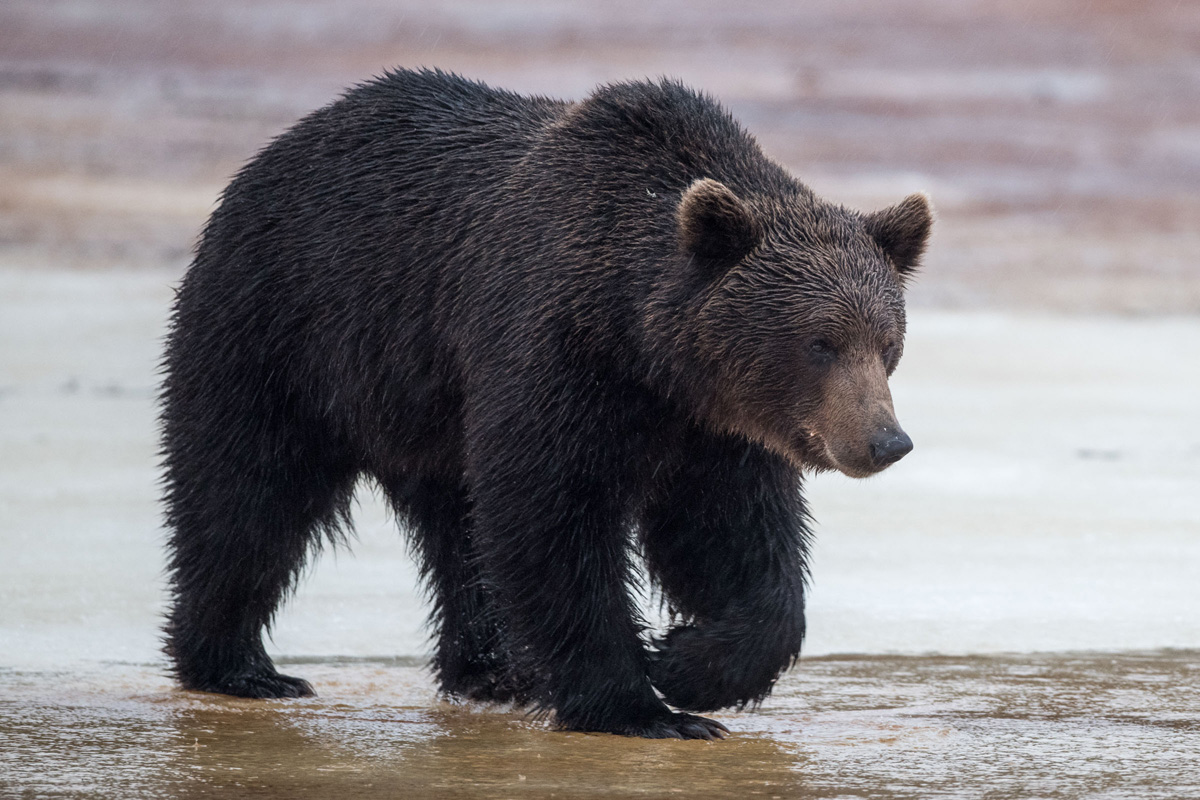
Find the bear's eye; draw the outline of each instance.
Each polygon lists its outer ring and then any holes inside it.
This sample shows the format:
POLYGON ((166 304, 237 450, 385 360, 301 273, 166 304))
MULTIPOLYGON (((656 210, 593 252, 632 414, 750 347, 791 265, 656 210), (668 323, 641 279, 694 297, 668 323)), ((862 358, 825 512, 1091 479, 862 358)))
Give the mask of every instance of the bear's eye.
POLYGON ((831 362, 836 358, 837 354, 836 348, 832 343, 825 339, 816 339, 809 344, 809 353, 812 359, 819 363, 827 363, 831 362))

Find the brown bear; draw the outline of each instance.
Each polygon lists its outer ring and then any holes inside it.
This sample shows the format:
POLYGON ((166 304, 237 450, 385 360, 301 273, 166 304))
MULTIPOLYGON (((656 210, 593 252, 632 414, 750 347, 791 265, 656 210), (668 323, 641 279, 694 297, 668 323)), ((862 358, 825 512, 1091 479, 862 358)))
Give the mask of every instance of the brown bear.
POLYGON ((310 552, 348 527, 352 491, 363 476, 381 488, 412 536, 433 601, 436 675, 444 692, 468 698, 517 701, 551 713, 564 728, 649 737, 717 738, 725 726, 688 712, 759 702, 801 651, 809 535, 801 472, 834 469, 860 477, 886 468, 912 448, 894 415, 886 380, 901 357, 905 328, 903 288, 924 250, 932 215, 922 194, 868 215, 825 202, 775 163, 715 101, 671 81, 617 83, 574 103, 513 94, 437 71, 395 71, 354 88, 274 140, 235 176, 207 224, 172 311, 161 403, 172 604, 165 647, 184 687, 248 697, 311 695, 307 682, 277 673, 260 639, 310 552), (649 642, 630 591, 636 559, 641 559, 678 618, 667 635, 649 642))

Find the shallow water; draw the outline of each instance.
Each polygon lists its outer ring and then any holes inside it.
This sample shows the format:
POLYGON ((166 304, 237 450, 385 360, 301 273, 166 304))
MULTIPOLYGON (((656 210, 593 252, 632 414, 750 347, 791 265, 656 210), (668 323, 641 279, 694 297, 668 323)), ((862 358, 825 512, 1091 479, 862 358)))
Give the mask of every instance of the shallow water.
POLYGON ((425 798, 753 796, 784 798, 1179 798, 1200 796, 1200 651, 1161 651, 1144 653, 1007 655, 982 657, 830 656, 804 660, 758 711, 717 715, 734 733, 724 742, 651 741, 559 732, 512 709, 450 704, 438 699, 425 669, 406 659, 290 660, 285 669, 312 679, 321 696, 297 701, 248 701, 174 690, 157 667, 112 663, 82 673, 0 671, 0 789, 9 795, 39 797, 408 797, 425 798))

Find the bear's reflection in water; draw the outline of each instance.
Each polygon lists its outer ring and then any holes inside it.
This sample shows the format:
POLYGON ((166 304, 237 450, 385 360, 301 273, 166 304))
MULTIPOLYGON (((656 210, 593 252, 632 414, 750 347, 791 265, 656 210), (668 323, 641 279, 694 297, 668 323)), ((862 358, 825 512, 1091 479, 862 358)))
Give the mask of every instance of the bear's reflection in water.
POLYGON ((794 755, 769 738, 733 736, 718 747, 699 741, 635 740, 610 735, 557 732, 513 714, 443 705, 426 711, 327 707, 318 714, 295 714, 273 707, 230 716, 219 700, 209 706, 191 709, 176 718, 181 757, 177 774, 190 772, 195 778, 179 786, 176 796, 188 798, 226 797, 409 798, 665 797, 676 794, 733 797, 748 795, 805 797, 794 755))

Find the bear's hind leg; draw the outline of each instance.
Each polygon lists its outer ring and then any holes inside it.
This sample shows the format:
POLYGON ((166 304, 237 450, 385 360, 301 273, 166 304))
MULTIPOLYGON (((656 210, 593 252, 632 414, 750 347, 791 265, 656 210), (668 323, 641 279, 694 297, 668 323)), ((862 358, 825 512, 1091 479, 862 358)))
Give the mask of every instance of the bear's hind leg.
POLYGON ((346 520, 356 471, 328 460, 328 450, 298 439, 294 431, 269 431, 270 424, 259 420, 240 426, 229 419, 217 430, 200 431, 197 419, 173 417, 169 404, 164 419, 169 570, 173 601, 165 629, 165 649, 184 688, 255 698, 300 697, 314 694, 307 681, 278 673, 264 648, 261 637, 320 535, 335 530, 346 520))
POLYGON ((528 683, 513 673, 495 616, 491 599, 483 587, 472 542, 470 502, 465 487, 460 484, 430 477, 383 481, 385 490, 398 516, 408 524, 420 562, 420 567, 434 605, 432 617, 436 633, 436 651, 433 666, 441 688, 447 694, 487 702, 526 702, 529 698, 528 683))

